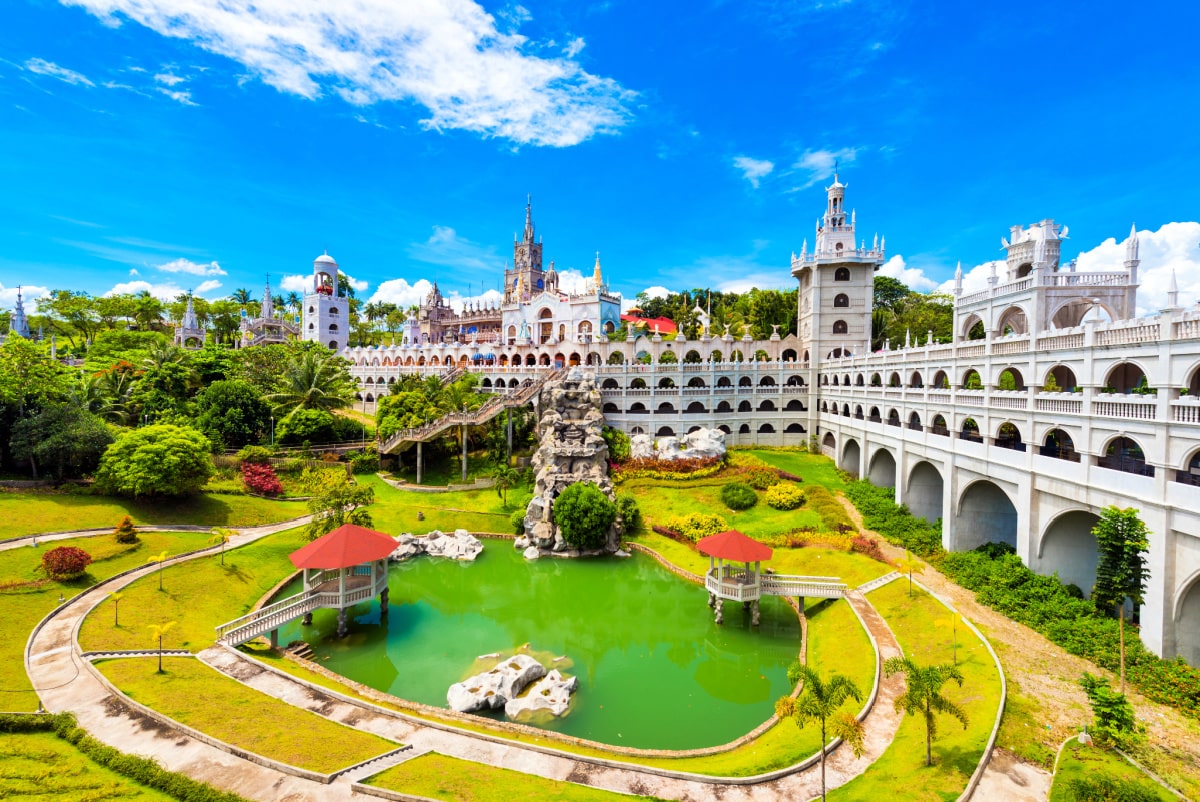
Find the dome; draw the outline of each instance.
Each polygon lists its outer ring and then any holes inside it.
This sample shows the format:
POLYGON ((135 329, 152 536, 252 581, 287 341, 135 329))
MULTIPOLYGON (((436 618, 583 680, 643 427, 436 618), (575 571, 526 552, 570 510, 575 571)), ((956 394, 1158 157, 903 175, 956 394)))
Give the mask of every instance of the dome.
POLYGON ((314 264, 337 265, 337 264, 334 258, 328 255, 328 253, 325 253, 319 256, 314 260, 314 264))

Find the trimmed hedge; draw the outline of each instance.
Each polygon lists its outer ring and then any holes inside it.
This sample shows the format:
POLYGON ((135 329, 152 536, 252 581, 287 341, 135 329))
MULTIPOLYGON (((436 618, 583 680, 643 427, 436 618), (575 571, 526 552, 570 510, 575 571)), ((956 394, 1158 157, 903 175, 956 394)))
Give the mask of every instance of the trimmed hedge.
POLYGON ((93 738, 77 724, 72 714, 28 715, 0 714, 0 734, 52 732, 59 738, 71 744, 89 759, 143 786, 160 791, 182 802, 250 802, 240 795, 219 790, 179 773, 166 770, 155 760, 124 753, 93 738))
POLYGON ((793 484, 778 483, 768 488, 764 494, 764 500, 771 507, 778 510, 793 510, 805 504, 805 492, 793 484))
POLYGON ((720 493, 720 499, 730 510, 740 511, 752 508, 757 504, 758 498, 753 488, 742 482, 731 482, 724 485, 720 493))
POLYGON ((849 532, 854 529, 844 507, 833 494, 822 485, 808 485, 804 491, 806 502, 806 506, 820 515, 824 526, 828 531, 849 532))

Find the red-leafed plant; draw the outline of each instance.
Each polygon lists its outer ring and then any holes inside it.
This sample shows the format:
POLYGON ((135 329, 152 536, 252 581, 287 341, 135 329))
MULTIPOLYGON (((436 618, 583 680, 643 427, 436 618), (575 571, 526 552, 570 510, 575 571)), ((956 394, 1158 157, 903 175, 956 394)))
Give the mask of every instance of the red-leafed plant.
POLYGON ((76 547, 61 546, 47 551, 42 558, 42 568, 49 577, 56 580, 69 580, 81 576, 92 562, 92 556, 85 551, 76 547))
POLYGON ((275 496, 283 493, 283 487, 272 466, 268 464, 247 463, 242 463, 241 470, 245 486, 249 492, 260 495, 275 496))

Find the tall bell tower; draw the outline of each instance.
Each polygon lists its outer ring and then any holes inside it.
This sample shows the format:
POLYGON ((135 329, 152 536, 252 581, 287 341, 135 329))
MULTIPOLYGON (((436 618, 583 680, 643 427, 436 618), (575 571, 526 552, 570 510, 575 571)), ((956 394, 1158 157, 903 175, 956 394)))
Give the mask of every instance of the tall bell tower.
POLYGON ((347 345, 349 332, 349 302, 347 298, 340 296, 338 288, 338 263, 325 252, 314 260, 312 288, 304 295, 304 309, 302 339, 319 342, 337 352, 347 345))
POLYGON ((542 267, 543 243, 535 238, 535 231, 531 213, 531 199, 527 198, 525 222, 522 239, 514 240, 513 267, 505 270, 505 290, 504 294, 506 303, 521 303, 541 293, 545 287, 545 278, 542 267))

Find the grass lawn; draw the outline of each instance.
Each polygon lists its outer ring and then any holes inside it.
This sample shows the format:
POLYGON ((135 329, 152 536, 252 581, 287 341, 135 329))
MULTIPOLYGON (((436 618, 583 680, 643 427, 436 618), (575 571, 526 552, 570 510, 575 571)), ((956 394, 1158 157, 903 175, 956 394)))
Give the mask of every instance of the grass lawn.
MULTIPOLYGON (((642 484, 634 480, 617 489, 631 495, 636 499, 647 529, 654 525, 667 526, 672 518, 698 511, 722 516, 732 528, 739 530, 751 537, 759 537, 786 532, 794 528, 805 527, 818 530, 824 528, 821 516, 815 511, 803 507, 789 511, 776 510, 768 506, 759 493, 759 503, 747 510, 732 511, 719 500, 722 484, 690 486, 682 483, 677 486, 666 486, 655 484, 642 484)), ((726 481, 737 481, 736 476, 726 481)))
MULTIPOLYGON (((431 457, 426 449, 421 480, 423 486, 445 486, 462 483, 461 460, 458 453, 444 455, 438 458, 431 457)), ((416 450, 415 446, 403 452, 400 458, 403 464, 399 468, 392 471, 394 477, 412 483, 416 483, 416 450)), ((467 482, 473 481, 477 477, 488 477, 493 469, 485 454, 481 452, 474 454, 468 454, 468 465, 467 482)))
MULTIPOLYGON (((764 565, 779 574, 826 576, 838 577, 852 588, 891 572, 892 567, 859 554, 825 547, 813 547, 793 548, 776 548, 771 559, 764 565)), ((692 548, 679 542, 648 531, 628 539, 653 549, 669 561, 693 573, 702 574, 708 569, 709 559, 692 548)))
MULTIPOLYGON (((905 716, 894 740, 882 756, 861 775, 828 795, 835 800, 875 800, 895 795, 897 789, 905 789, 905 800, 953 800, 961 793, 977 765, 991 731, 999 703, 1000 683, 998 671, 984 644, 973 632, 960 625, 957 634, 957 661, 965 681, 960 689, 953 681, 943 687, 942 694, 965 710, 969 723, 966 730, 950 716, 939 716, 937 734, 933 744, 934 766, 925 767, 925 727, 922 717, 905 716)), ((892 629, 905 655, 922 665, 948 663, 952 660, 951 629, 937 623, 949 619, 949 610, 928 593, 915 588, 912 598, 908 597, 907 582, 897 580, 871 593, 869 599, 892 629)))
POLYGON ((302 528, 294 528, 226 552, 223 566, 217 554, 162 569, 163 590, 159 590, 159 572, 152 573, 126 586, 119 604, 119 626, 114 626, 114 613, 111 602, 102 603, 83 621, 78 641, 84 651, 142 649, 155 646, 148 625, 176 622, 164 640, 164 648, 200 650, 214 643, 216 626, 247 613, 256 601, 294 570, 288 555, 305 544, 302 528))
POLYGON ((140 543, 125 547, 116 543, 113 537, 104 535, 88 538, 77 538, 0 551, 0 614, 7 620, 21 623, 25 628, 0 641, 0 690, 0 706, 9 711, 31 711, 37 709, 37 699, 24 669, 23 656, 29 629, 57 606, 59 594, 71 598, 96 583, 127 569, 145 564, 148 557, 165 551, 176 554, 204 547, 210 536, 206 533, 174 532, 147 532, 140 534, 140 543), (63 545, 81 547, 95 558, 87 573, 80 579, 64 583, 46 580, 35 573, 44 551, 63 545))
POLYGON ((370 507, 374 528, 395 535, 405 532, 421 535, 433 530, 451 531, 462 528, 472 531, 485 531, 507 533, 513 531, 508 517, 516 508, 516 502, 529 490, 513 488, 508 491, 509 506, 505 507, 499 494, 492 488, 438 493, 427 493, 395 488, 374 475, 357 476, 359 483, 374 487, 376 503, 370 507), (424 520, 417 520, 417 512, 423 513, 424 520))
POLYGON ((175 798, 162 792, 147 788, 91 760, 66 741, 49 732, 7 734, 0 742, 0 785, 4 799, 31 798, 64 802, 118 800, 132 800, 136 802, 166 802, 175 798))
POLYGON ((157 660, 142 658, 99 661, 96 665, 114 685, 131 698, 181 723, 250 752, 308 770, 327 773, 355 764, 399 747, 395 742, 339 724, 254 690, 194 659, 164 658, 164 673, 156 673, 157 660))
POLYGON ((1138 789, 1148 793, 1148 798, 1163 800, 1163 802, 1175 802, 1178 798, 1151 779, 1116 753, 1093 746, 1085 746, 1073 740, 1063 748, 1053 780, 1049 796, 1049 802, 1074 802, 1078 799, 1069 789, 1069 781, 1086 778, 1094 780, 1100 775, 1108 775, 1121 779, 1136 782, 1138 789))
POLYGON ((246 495, 200 494, 180 499, 134 500, 100 496, 73 495, 56 493, 20 493, 2 492, 0 496, 0 539, 49 532, 115 527, 126 514, 137 524, 188 524, 210 526, 246 527, 278 522, 305 515, 307 510, 303 502, 274 501, 246 495))
POLYGON ((518 799, 534 802, 555 802, 560 799, 576 802, 612 802, 616 800, 653 799, 642 796, 636 797, 471 762, 431 752, 388 769, 362 782, 376 787, 436 799, 457 802, 507 802, 518 799))
POLYGON ((836 493, 845 489, 845 483, 838 474, 835 463, 826 456, 799 451, 749 450, 745 452, 753 455, 775 467, 803 478, 805 482, 821 485, 836 493))

